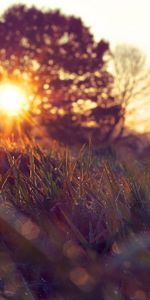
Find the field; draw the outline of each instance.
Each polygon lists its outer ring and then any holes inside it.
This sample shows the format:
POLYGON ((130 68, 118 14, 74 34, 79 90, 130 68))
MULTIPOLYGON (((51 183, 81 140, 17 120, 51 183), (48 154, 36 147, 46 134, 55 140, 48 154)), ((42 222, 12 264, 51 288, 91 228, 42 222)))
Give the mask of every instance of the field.
POLYGON ((20 1, 10 0, 0 7, 0 180, 0 300, 150 300, 150 294, 150 132, 149 128, 150 82, 149 53, 147 58, 143 51, 148 42, 144 27, 142 32, 141 19, 147 28, 145 13, 149 11, 143 3, 132 6, 126 1, 120 5, 120 1, 113 1, 113 10, 105 1, 91 0, 75 2, 75 7, 72 2, 63 0, 59 1, 20 1), (131 44, 130 30, 135 44, 131 44))
MULTIPOLYGON (((149 177, 150 162, 140 162, 135 159, 119 159, 115 147, 93 149, 91 145, 85 146, 79 149, 69 149, 61 146, 56 143, 52 143, 50 148, 43 149, 36 145, 27 145, 19 151, 9 147, 1 147, 1 218, 6 214, 5 225, 0 220, 2 237, 3 242, 8 248, 12 258, 26 282, 29 289, 32 293, 33 299, 107 299, 134 299, 141 300, 150 298, 149 289, 150 240, 149 235, 150 218, 149 177), (45 243, 41 251, 41 238, 38 237, 39 232, 44 238, 45 243), (21 238, 15 238, 16 225, 21 238), (6 217, 12 214, 12 207, 15 212, 12 218, 6 217), (16 249, 20 249, 20 255, 16 249)), ((9 298, 0 299, 25 299, 17 295, 9 298)), ((2 297, 5 297, 5 285, 1 289, 2 297)), ((14 294, 19 292, 13 288, 14 294)))

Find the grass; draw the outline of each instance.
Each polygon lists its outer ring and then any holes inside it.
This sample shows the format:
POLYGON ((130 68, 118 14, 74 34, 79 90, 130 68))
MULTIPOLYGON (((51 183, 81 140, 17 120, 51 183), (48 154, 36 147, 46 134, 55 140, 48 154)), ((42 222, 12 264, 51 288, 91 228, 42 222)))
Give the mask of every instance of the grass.
MULTIPOLYGON (((56 145, 49 150, 45 151, 36 146, 28 147, 21 152, 17 152, 13 149, 9 150, 1 150, 1 156, 3 153, 3 168, 0 183, 1 197, 4 202, 9 201, 17 208, 29 216, 45 230, 45 223, 51 221, 57 227, 64 239, 64 247, 69 247, 69 251, 82 252, 81 248, 88 253, 91 262, 88 267, 90 271, 89 279, 85 285, 85 290, 89 288, 92 280, 97 280, 102 286, 101 291, 103 295, 104 299, 140 299, 149 299, 150 296, 146 279, 146 275, 141 271, 146 262, 150 264, 149 240, 150 218, 150 208, 149 163, 143 165, 135 161, 129 163, 118 161, 114 154, 108 158, 103 155, 95 155, 91 147, 82 147, 80 151, 72 152, 68 149, 61 148, 56 145), (132 280, 132 288, 130 288, 129 280, 132 280)), ((75 268, 76 272, 70 275, 73 283, 81 288, 81 282, 80 278, 89 278, 82 264, 75 268)), ((145 274, 148 274, 149 269, 145 268, 145 274)))

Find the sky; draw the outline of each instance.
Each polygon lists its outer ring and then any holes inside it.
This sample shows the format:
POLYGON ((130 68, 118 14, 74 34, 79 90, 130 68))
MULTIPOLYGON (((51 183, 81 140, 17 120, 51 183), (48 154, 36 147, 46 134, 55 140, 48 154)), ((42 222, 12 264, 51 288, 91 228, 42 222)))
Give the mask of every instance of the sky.
MULTIPOLYGON (((29 6, 35 5, 36 6, 43 9, 54 9, 59 8, 63 13, 68 14, 72 14, 81 17, 86 25, 89 27, 97 40, 104 39, 110 42, 112 49, 118 44, 125 43, 134 45, 138 47, 146 54, 149 65, 150 63, 150 37, 149 33, 150 23, 150 0, 74 0, 19 0, 0 0, 0 13, 1 13, 10 6, 14 4, 25 4, 29 6)), ((140 105, 137 109, 136 116, 137 123, 139 127, 138 130, 141 128, 146 128, 147 125, 143 124, 149 124, 150 109, 150 102, 140 108, 140 105), (140 119, 143 125, 140 127, 139 123, 140 119)), ((148 126, 148 132, 149 130, 149 125, 148 126)))

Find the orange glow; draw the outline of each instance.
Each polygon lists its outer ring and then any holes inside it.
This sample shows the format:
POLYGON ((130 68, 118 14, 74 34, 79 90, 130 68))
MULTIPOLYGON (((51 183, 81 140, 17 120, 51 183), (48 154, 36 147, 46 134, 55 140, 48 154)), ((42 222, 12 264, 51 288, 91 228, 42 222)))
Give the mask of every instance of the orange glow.
POLYGON ((0 85, 0 112, 6 114, 11 117, 20 116, 23 112, 28 110, 29 106, 29 103, 27 99, 27 96, 24 90, 20 87, 12 83, 5 83, 0 85))
POLYGON ((145 100, 137 101, 139 100, 134 100, 127 108, 126 125, 130 130, 134 130, 138 132, 139 133, 146 133, 150 132, 150 122, 149 118, 150 112, 150 103, 149 99, 143 99, 145 100))

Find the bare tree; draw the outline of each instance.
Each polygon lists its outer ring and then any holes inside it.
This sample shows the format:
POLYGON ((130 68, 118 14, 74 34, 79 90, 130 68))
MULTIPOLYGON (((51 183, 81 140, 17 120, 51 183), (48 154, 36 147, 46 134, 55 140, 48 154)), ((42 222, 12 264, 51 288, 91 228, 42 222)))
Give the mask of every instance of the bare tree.
POLYGON ((118 45, 112 55, 113 61, 112 65, 113 67, 114 76, 115 80, 114 85, 115 92, 118 96, 123 105, 127 106, 132 100, 136 100, 140 99, 142 100, 149 96, 150 92, 150 70, 146 63, 146 58, 142 51, 136 47, 131 45, 127 45, 121 44, 123 45, 118 45))
POLYGON ((111 56, 111 63, 112 71, 114 78, 114 94, 116 94, 119 102, 118 104, 122 106, 123 111, 122 122, 122 129, 120 126, 120 132, 118 136, 119 138, 123 135, 125 127, 125 123, 127 115, 127 113, 134 116, 134 113, 137 108, 143 107, 143 104, 149 101, 150 93, 150 69, 147 64, 146 57, 141 50, 134 46, 125 44, 122 44, 117 46, 111 56))

